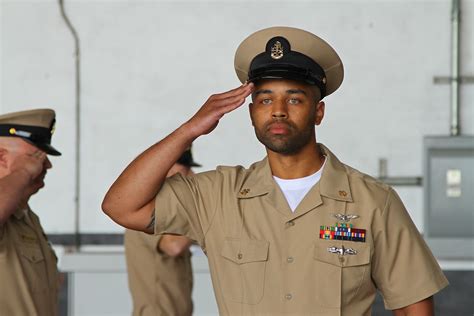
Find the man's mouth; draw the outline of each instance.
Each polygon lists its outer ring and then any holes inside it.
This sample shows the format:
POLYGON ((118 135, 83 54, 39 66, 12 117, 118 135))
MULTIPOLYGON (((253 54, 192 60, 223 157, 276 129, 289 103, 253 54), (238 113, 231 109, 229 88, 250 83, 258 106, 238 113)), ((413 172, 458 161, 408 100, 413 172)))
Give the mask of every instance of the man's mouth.
POLYGON ((279 135, 283 135, 288 134, 290 130, 290 126, 288 123, 280 122, 273 122, 268 125, 267 129, 270 133, 279 135))
POLYGON ((35 179, 38 181, 39 181, 43 182, 45 178, 47 172, 45 171, 44 171, 35 179))

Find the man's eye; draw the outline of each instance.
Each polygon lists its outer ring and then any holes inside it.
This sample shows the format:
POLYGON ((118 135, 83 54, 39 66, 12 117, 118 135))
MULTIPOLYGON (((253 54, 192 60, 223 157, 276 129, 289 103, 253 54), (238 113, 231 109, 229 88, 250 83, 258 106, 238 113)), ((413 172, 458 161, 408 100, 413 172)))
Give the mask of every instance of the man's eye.
POLYGON ((271 104, 272 100, 271 102, 271 99, 264 99, 260 102, 263 104, 271 104))
POLYGON ((288 100, 288 103, 291 104, 296 104, 300 103, 300 100, 295 98, 292 98, 288 100))

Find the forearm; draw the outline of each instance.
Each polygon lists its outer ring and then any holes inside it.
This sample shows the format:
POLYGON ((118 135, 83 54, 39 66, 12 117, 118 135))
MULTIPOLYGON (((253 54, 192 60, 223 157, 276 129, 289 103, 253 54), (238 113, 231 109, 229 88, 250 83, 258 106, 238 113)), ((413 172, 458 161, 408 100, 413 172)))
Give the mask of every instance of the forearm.
POLYGON ((187 124, 184 124, 165 138, 149 148, 130 163, 109 189, 102 204, 102 210, 117 223, 128 228, 145 231, 150 221, 151 212, 153 211, 153 202, 156 195, 159 191, 166 177, 167 173, 174 163, 178 160, 180 156, 191 144, 196 137, 189 128, 187 124))
POLYGON ((7 221, 10 216, 20 207, 27 202, 28 196, 28 186, 30 182, 30 175, 25 171, 19 170, 12 173, 3 178, 0 179, 0 225, 7 221))
POLYGON ((169 256, 174 257, 181 256, 190 246, 192 242, 190 239, 184 236, 176 235, 164 234, 160 239, 158 246, 158 251, 163 252, 169 256))

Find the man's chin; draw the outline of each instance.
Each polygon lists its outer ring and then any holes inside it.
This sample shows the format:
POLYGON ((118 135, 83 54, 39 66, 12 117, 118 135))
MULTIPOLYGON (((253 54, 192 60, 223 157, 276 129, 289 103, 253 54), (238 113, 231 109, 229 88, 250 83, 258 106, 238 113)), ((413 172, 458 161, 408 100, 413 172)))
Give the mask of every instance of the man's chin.
POLYGON ((286 155, 288 154, 292 154, 297 152, 297 149, 293 147, 290 141, 289 141, 287 137, 268 137, 263 139, 262 138, 261 142, 266 148, 272 151, 277 153, 286 155))
POLYGON ((44 181, 41 180, 37 182, 36 181, 35 185, 32 190, 32 195, 36 193, 45 186, 45 185, 44 181))

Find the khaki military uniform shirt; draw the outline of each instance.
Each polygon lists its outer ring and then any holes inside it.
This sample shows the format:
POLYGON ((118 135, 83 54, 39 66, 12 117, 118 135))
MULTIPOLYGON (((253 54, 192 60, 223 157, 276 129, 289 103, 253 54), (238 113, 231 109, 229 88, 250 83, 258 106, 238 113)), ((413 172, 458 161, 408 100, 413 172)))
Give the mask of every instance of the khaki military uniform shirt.
POLYGON ((57 259, 53 250, 48 242, 40 224, 39 218, 29 209, 16 211, 0 228, 0 315, 31 316, 52 316, 57 315, 57 308, 59 275, 57 268, 57 259))
POLYGON ((439 266, 411 220, 402 202, 393 189, 341 163, 328 149, 320 145, 327 159, 321 178, 292 213, 282 193, 274 180, 267 160, 255 163, 248 170, 241 167, 219 167, 215 170, 186 178, 178 175, 167 179, 156 198, 156 216, 155 233, 167 232, 185 235, 197 241, 207 253, 216 298, 221 315, 370 315, 377 288, 381 292, 387 309, 396 309, 415 303, 432 295, 448 284, 439 266), (345 223, 333 214, 346 215, 352 230, 358 232, 354 238, 343 240, 326 238, 335 227, 339 228, 345 223))
POLYGON ((133 301, 133 316, 161 316, 174 315, 181 316, 192 315, 193 306, 192 301, 192 292, 193 280, 191 262, 191 252, 188 250, 180 256, 176 257, 170 257, 165 254, 158 251, 158 244, 161 236, 151 235, 141 232, 130 230, 126 230, 125 235, 125 246, 129 286, 133 301))

